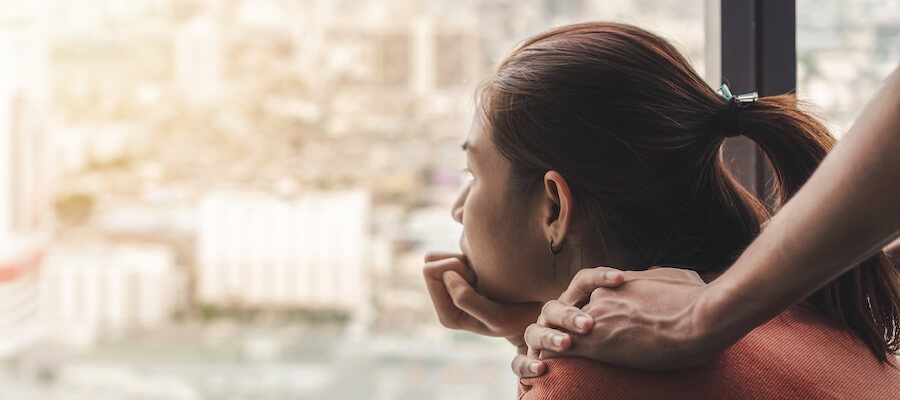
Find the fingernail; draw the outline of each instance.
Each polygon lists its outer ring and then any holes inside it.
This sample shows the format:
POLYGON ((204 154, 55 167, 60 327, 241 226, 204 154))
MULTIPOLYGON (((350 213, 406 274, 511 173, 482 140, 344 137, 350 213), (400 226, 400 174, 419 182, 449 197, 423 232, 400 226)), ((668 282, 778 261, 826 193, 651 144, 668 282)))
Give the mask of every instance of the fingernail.
POLYGON ((529 370, 533 373, 537 375, 540 364, 539 362, 531 362, 529 366, 529 370))
POLYGON ((586 327, 590 320, 591 319, 583 315, 580 315, 575 318, 574 322, 577 328, 582 329, 586 328, 586 327))
POLYGON ((619 277, 621 273, 617 271, 607 271, 605 274, 606 279, 611 281, 615 281, 619 277))
POLYGON ((553 336, 551 339, 552 344, 555 346, 561 346, 562 340, 563 340, 563 336, 561 335, 553 335, 553 336))

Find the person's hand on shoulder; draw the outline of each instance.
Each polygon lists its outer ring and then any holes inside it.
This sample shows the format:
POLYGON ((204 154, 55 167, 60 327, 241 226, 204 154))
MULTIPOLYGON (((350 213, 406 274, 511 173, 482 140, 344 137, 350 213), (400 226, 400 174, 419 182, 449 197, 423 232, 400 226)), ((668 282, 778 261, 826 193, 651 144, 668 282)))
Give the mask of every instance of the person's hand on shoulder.
POLYGON ((563 356, 578 356, 615 364, 653 370, 688 367, 699 364, 714 356, 718 349, 714 346, 698 346, 706 332, 698 310, 702 302, 701 293, 708 287, 694 271, 671 268, 657 268, 644 271, 622 271, 624 282, 617 288, 610 288, 609 268, 600 267, 579 271, 561 297, 545 304, 537 322, 526 329, 525 338, 529 349, 526 355, 517 355, 512 364, 513 371, 520 377, 532 377, 542 375, 546 369, 540 359, 563 356))

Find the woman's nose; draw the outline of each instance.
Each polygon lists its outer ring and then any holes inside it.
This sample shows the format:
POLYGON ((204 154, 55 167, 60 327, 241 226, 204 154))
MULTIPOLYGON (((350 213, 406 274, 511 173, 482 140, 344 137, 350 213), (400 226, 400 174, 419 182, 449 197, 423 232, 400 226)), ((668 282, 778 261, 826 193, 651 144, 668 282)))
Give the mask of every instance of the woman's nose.
POLYGON ((466 185, 461 191, 454 203, 451 209, 451 213, 454 220, 460 223, 462 223, 464 204, 469 191, 469 185, 466 185))

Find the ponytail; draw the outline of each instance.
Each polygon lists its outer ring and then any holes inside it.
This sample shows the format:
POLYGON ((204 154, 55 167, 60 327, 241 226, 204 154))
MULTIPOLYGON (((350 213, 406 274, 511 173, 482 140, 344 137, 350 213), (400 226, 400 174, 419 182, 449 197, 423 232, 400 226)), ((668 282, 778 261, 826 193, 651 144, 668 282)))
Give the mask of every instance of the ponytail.
MULTIPOLYGON (((889 363, 888 354, 896 354, 900 348, 900 277, 896 268, 884 253, 880 253, 864 261, 809 297, 807 302, 832 321, 848 327, 859 336, 880 362, 889 363)), ((775 198, 776 210, 796 193, 835 144, 835 140, 823 125, 810 115, 799 110, 794 95, 781 95, 761 98, 753 106, 739 112, 741 133, 753 141, 762 149, 774 171, 776 192, 775 198)))
MULTIPOLYGON (((745 108, 718 96, 669 42, 640 28, 614 23, 585 23, 557 28, 527 40, 502 62, 479 96, 480 109, 486 131, 500 154, 510 162, 510 180, 515 197, 526 198, 548 169, 565 175, 578 208, 578 226, 593 243, 617 249, 630 257, 628 264, 612 266, 637 270, 661 265, 685 267, 710 276, 728 269, 758 234, 769 213, 761 202, 737 183, 724 164, 720 152, 724 137, 741 133, 757 143, 766 154, 775 171, 778 206, 797 192, 835 143, 823 125, 797 108, 793 95, 765 97, 745 108)), ((868 260, 813 295, 807 301, 826 317, 856 333, 880 360, 887 363, 888 353, 897 351, 900 310, 897 273, 882 254, 868 260)))

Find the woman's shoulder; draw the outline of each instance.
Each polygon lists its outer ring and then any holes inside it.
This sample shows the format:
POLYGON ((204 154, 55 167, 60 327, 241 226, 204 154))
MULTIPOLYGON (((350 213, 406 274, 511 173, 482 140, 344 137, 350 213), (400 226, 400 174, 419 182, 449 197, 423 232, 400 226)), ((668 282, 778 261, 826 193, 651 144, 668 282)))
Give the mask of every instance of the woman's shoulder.
POLYGON ((546 366, 546 373, 540 377, 532 378, 520 378, 521 400, 544 399, 567 399, 571 400, 605 398, 623 398, 630 393, 634 393, 633 383, 641 372, 628 368, 615 366, 578 357, 563 357, 543 360, 546 366))
MULTIPOLYGON (((552 399, 580 400, 597 399, 687 399, 708 398, 710 393, 708 369, 704 367, 678 371, 647 371, 613 365, 577 357, 567 357, 544 360, 547 367, 545 375, 535 378, 520 378, 520 386, 522 393, 521 400, 552 399)), ((726 392, 718 392, 716 397, 725 398, 736 398, 726 392)))
POLYGON ((817 314, 801 307, 794 307, 758 328, 706 365, 692 369, 676 371, 645 371, 611 365, 582 358, 562 358, 545 360, 548 372, 539 378, 521 378, 522 399, 581 399, 706 398, 710 397, 739 399, 760 398, 880 398, 900 392, 900 371, 893 367, 880 364, 860 340, 848 332, 833 325, 817 314), (872 382, 864 386, 859 382, 872 382))
POLYGON ((835 394, 835 398, 894 398, 900 391, 900 361, 891 356, 893 365, 883 364, 874 356, 864 342, 847 327, 834 323, 808 306, 797 305, 753 331, 732 347, 727 355, 732 362, 738 365, 754 364, 769 366, 769 375, 782 380, 791 379, 803 385, 815 385, 835 394))

